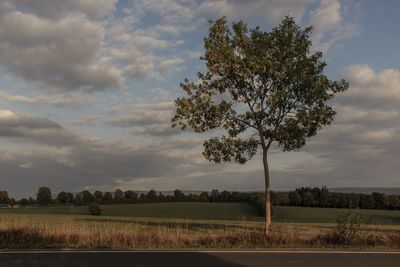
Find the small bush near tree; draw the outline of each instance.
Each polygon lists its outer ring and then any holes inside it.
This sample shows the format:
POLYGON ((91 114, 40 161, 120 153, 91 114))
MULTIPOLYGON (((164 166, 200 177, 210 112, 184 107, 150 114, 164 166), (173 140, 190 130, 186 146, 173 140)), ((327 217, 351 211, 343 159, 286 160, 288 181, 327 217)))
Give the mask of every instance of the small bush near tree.
POLYGON ((322 238, 325 243, 332 245, 350 245, 357 242, 360 236, 362 226, 361 222, 361 218, 359 214, 354 214, 352 210, 350 209, 345 212, 338 214, 336 226, 326 235, 322 238))
POLYGON ((99 215, 101 214, 101 210, 100 206, 96 203, 94 202, 90 204, 89 207, 89 211, 91 215, 99 215))

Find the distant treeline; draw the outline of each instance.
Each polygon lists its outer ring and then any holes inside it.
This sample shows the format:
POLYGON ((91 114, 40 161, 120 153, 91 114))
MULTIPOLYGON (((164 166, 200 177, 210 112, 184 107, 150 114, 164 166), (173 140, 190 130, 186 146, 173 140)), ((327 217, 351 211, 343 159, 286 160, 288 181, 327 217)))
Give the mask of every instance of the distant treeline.
POLYGON ((375 192, 370 194, 356 193, 343 193, 331 192, 325 187, 319 188, 303 187, 289 192, 273 192, 271 197, 273 205, 290 206, 315 207, 332 208, 350 208, 369 209, 400 210, 400 195, 386 195, 382 193, 375 192))
MULTIPOLYGON (((219 191, 215 189, 210 192, 205 191, 199 194, 190 193, 186 194, 180 190, 176 190, 171 194, 165 194, 151 190, 146 193, 138 193, 131 190, 124 191, 119 188, 113 192, 108 192, 96 191, 92 193, 86 190, 76 194, 65 192, 61 192, 53 199, 50 189, 46 187, 41 187, 38 191, 35 199, 31 198, 28 199, 24 198, 18 201, 10 199, 6 191, 0 191, 0 204, 18 204, 22 206, 29 205, 48 205, 52 204, 73 205, 79 206, 88 204, 94 202, 101 204, 138 203, 177 202, 242 202, 252 204, 262 215, 264 212, 264 194, 256 192, 241 192, 219 191)), ((389 210, 400 209, 400 196, 396 195, 386 195, 382 193, 363 194, 355 193, 341 193, 331 192, 325 187, 319 188, 304 187, 288 192, 271 192, 271 200, 273 205, 286 206, 318 207, 329 208, 349 208, 372 209, 385 209, 389 210)))
POLYGON ((199 194, 195 194, 191 193, 187 194, 180 190, 176 190, 171 194, 165 194, 151 190, 146 193, 138 193, 131 190, 124 191, 120 189, 118 189, 113 192, 108 192, 96 191, 93 193, 87 190, 75 194, 63 191, 58 194, 56 198, 52 198, 51 190, 47 187, 40 187, 35 198, 23 198, 18 201, 9 198, 7 192, 4 192, 5 196, 4 199, 0 199, 0 204, 4 204, 13 205, 18 204, 22 206, 35 205, 40 205, 44 206, 60 204, 65 205, 73 205, 77 206, 86 205, 93 202, 104 205, 108 204, 139 203, 175 202, 242 202, 251 204, 256 207, 261 214, 264 206, 263 201, 263 196, 261 193, 243 192, 234 192, 214 190, 210 192, 205 191, 199 194))

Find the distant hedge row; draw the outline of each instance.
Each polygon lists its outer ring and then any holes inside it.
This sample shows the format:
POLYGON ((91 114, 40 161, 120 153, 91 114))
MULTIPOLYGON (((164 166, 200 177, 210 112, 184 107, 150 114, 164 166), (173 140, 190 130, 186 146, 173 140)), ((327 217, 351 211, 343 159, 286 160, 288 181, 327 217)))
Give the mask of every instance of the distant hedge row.
MULTIPOLYGON (((131 190, 123 191, 119 188, 113 192, 106 192, 96 191, 93 193, 87 190, 74 194, 66 192, 60 192, 55 199, 52 196, 50 189, 46 187, 41 187, 38 191, 36 199, 30 198, 17 201, 10 199, 6 191, 0 191, 0 204, 38 205, 60 204, 67 205, 87 205, 94 202, 100 204, 137 203, 176 202, 242 202, 251 204, 258 210, 260 214, 264 214, 264 196, 262 193, 254 192, 219 191, 215 189, 210 192, 205 191, 199 194, 195 194, 191 193, 187 194, 180 190, 176 190, 170 195, 163 194, 154 190, 151 190, 145 193, 138 193, 131 190)), ((325 187, 319 188, 303 187, 289 192, 271 192, 271 201, 273 205, 288 206, 335 208, 385 209, 390 210, 400 209, 400 196, 396 195, 386 195, 382 193, 363 194, 353 193, 341 193, 331 192, 325 187)))
POLYGON ((373 209, 396 210, 400 210, 400 196, 396 195, 386 195, 382 193, 375 192, 371 194, 353 193, 343 193, 331 192, 325 187, 320 188, 303 187, 289 192, 274 192, 272 195, 272 203, 275 205, 296 206, 311 207, 348 208, 373 209))

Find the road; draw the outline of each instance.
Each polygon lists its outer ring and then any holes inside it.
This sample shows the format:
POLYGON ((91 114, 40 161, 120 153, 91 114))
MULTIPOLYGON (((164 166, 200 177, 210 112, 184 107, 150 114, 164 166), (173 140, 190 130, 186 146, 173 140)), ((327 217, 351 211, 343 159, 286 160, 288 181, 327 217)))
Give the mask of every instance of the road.
POLYGON ((238 267, 244 266, 303 267, 309 266, 334 267, 344 266, 349 267, 367 267, 378 266, 383 267, 400 266, 400 252, 385 252, 387 253, 336 251, 223 251, 124 251, 120 252, 104 251, 33 251, 23 252, 19 251, 11 252, 4 251, 0 253, 0 267, 7 266, 18 266, 29 267, 33 266, 48 267, 62 267, 66 266, 81 267, 94 266, 98 267, 109 266, 117 267, 138 266, 160 266, 164 267, 175 266, 187 266, 191 267, 204 266, 209 267, 218 266, 223 267, 227 266, 238 267))

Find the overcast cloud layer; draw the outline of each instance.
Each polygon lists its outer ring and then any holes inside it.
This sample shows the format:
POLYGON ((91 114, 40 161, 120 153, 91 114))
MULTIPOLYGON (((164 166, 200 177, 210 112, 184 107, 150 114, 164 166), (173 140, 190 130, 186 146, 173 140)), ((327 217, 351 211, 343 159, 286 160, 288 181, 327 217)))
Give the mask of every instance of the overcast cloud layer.
MULTIPOLYGON (((168 190, 177 188, 192 190, 209 190, 215 188, 231 190, 263 190, 261 163, 259 156, 244 166, 208 163, 201 155, 204 136, 172 129, 169 122, 173 112, 173 99, 180 95, 179 83, 185 78, 194 79, 195 73, 204 68, 199 58, 203 51, 202 39, 207 32, 208 20, 224 16, 231 20, 245 20, 252 26, 259 25, 266 31, 277 25, 283 16, 292 15, 301 26, 314 25, 313 50, 323 51, 329 67, 327 73, 332 79, 345 78, 350 82, 350 90, 336 99, 334 104, 338 113, 335 123, 325 129, 300 152, 282 153, 274 149, 271 154, 271 171, 272 187, 276 189, 290 189, 299 186, 400 186, 399 166, 400 146, 400 67, 391 55, 398 52, 385 47, 385 40, 382 40, 380 57, 374 57, 374 34, 386 35, 366 29, 370 22, 366 17, 378 22, 362 1, 316 0, 276 1, 251 0, 247 1, 145 0, 69 0, 65 1, 7 0, 0 2, 0 190, 7 190, 16 197, 33 195, 39 186, 48 185, 53 191, 110 190, 117 188, 139 190, 168 190)), ((397 8, 380 3, 385 16, 390 20, 389 11, 397 8)))

